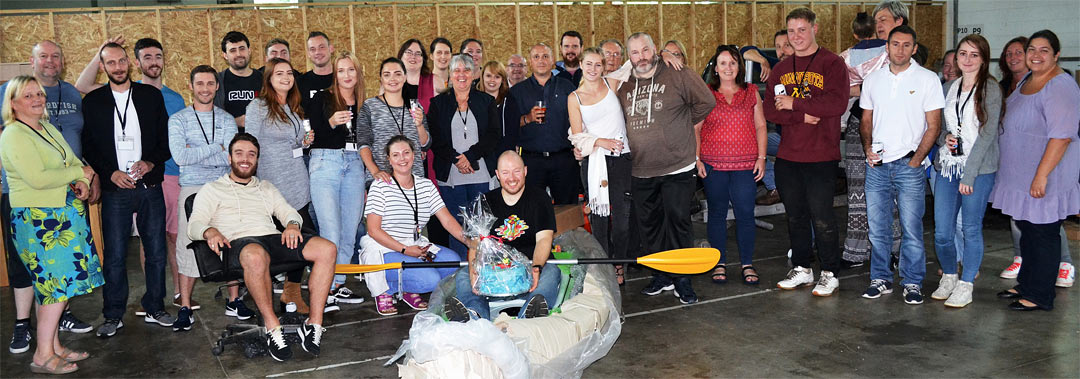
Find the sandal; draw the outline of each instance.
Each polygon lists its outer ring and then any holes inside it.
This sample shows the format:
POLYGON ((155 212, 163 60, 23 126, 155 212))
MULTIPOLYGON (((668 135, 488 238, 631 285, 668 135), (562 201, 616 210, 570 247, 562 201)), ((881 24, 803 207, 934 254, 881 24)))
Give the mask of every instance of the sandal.
POLYGON ((55 354, 47 360, 44 364, 40 365, 31 362, 30 367, 30 372, 41 374, 51 374, 56 375, 72 373, 78 370, 78 366, 75 364, 65 360, 59 356, 55 354), (50 363, 55 361, 56 362, 50 368, 50 363))
POLYGON ((62 352, 58 355, 65 360, 72 363, 84 360, 90 358, 90 353, 83 351, 78 351, 70 349, 65 347, 62 352))
POLYGON ((402 297, 403 301, 410 307, 416 310, 426 310, 428 307, 428 303, 422 299, 422 298, 419 294, 413 293, 403 292, 402 297))
POLYGON ((625 277, 624 279, 625 271, 625 266, 620 264, 621 265, 614 265, 615 269, 617 284, 621 286, 625 284, 625 277))
POLYGON ((376 297, 376 308, 377 312, 381 315, 394 315, 398 313, 397 309, 394 305, 394 301, 392 295, 385 293, 376 297))
POLYGON ((751 265, 742 267, 743 284, 750 285, 758 285, 760 281, 760 277, 757 274, 756 269, 751 265), (752 270, 753 272, 748 274, 747 271, 752 270))
POLYGON ((728 280, 726 272, 726 264, 719 264, 714 268, 711 279, 713 283, 720 284, 725 284, 728 280))

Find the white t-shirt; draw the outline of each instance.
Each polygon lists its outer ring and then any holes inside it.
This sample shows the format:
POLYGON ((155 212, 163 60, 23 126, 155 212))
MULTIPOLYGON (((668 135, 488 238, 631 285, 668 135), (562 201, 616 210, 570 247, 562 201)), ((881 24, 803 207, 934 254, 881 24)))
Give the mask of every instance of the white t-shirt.
POLYGON ((887 67, 874 71, 864 80, 860 102, 861 108, 873 111, 873 122, 872 141, 883 143, 882 161, 886 163, 894 161, 917 149, 927 128, 925 112, 943 108, 945 102, 941 84, 936 74, 912 61, 910 67, 896 75, 887 67))
POLYGON ((113 110, 114 126, 114 142, 116 150, 118 169, 126 172, 134 162, 142 160, 141 129, 138 117, 133 100, 129 104, 129 95, 132 93, 130 87, 127 91, 121 92, 112 91, 116 106, 113 110), (122 127, 122 123, 118 112, 124 114, 124 120, 126 123, 126 127, 122 127), (130 142, 125 145, 120 138, 125 138, 130 142), (131 147, 129 150, 125 147, 131 147))
POLYGON ((387 183, 377 180, 372 184, 368 192, 365 211, 367 215, 378 215, 382 217, 381 224, 382 229, 399 242, 413 241, 415 228, 423 228, 431 217, 439 210, 445 207, 444 203, 433 183, 429 180, 414 175, 415 191, 411 188, 400 187, 394 182, 387 183), (414 224, 414 207, 417 211, 418 225, 414 224))

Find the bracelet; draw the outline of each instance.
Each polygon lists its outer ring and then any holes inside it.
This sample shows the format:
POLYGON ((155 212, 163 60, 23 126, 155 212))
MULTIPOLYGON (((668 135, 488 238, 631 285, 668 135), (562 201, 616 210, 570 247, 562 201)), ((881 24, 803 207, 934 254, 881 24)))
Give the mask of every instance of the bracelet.
POLYGON ((543 266, 541 265, 535 264, 531 266, 533 267, 531 268, 538 269, 542 269, 543 266))
POLYGON ((403 247, 400 251, 400 252, 402 255, 406 255, 405 252, 407 248, 407 246, 403 247))
POLYGON ((758 156, 758 160, 765 160, 767 159, 766 156, 758 156))

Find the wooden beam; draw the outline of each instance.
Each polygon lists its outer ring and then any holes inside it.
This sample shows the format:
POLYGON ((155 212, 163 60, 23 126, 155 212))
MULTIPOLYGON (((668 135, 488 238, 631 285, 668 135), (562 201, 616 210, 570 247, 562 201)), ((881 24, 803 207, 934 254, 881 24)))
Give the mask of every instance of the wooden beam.
POLYGON ((697 19, 696 16, 697 12, 695 2, 691 1, 690 6, 690 35, 691 33, 690 42, 690 48, 689 48, 691 56, 690 65, 693 67, 699 67, 697 64, 697 56, 696 52, 697 48, 697 27, 696 23, 697 19))
POLYGON ((107 18, 106 14, 104 10, 102 10, 98 13, 100 14, 101 22, 101 30, 106 40, 109 38, 107 24, 107 18))
MULTIPOLYGON (((441 27, 441 15, 439 2, 435 4, 436 16, 436 30, 437 30, 436 34, 437 36, 441 36, 443 35, 441 27)), ((394 5, 394 6, 396 10, 396 5, 394 5)), ((396 23, 395 26, 396 28, 396 23)), ((452 51, 452 46, 451 49, 452 51)))
POLYGON ((558 47, 558 51, 561 57, 561 44, 559 28, 558 15, 558 8, 556 3, 552 1, 553 31, 553 44, 558 47))
MULTIPOLYGON (((663 17, 663 2, 657 2, 657 9, 658 31, 658 37, 660 41, 665 41, 665 35, 663 17)), ((683 52, 686 53, 688 52, 683 52)))
POLYGON ((756 33, 757 29, 757 22, 754 22, 754 20, 757 20, 757 2, 753 2, 751 5, 751 11, 750 34, 751 32, 750 41, 750 45, 757 46, 757 37, 756 33))
MULTIPOLYGON (((515 10, 515 26, 517 53, 520 54, 522 53, 521 22, 520 11, 520 4, 516 3, 514 4, 515 10)), ((521 54, 524 56, 529 54, 525 54, 521 54)))
MULTIPOLYGON (((480 24, 481 26, 480 17, 480 12, 478 4, 474 4, 474 29, 473 34, 479 38, 480 34, 480 24)), ((482 62, 475 62, 476 65, 482 65, 482 62)))
MULTIPOLYGON (((50 37, 55 43, 57 39, 57 33, 55 23, 55 12, 49 12, 48 15, 50 37)), ((159 29, 159 37, 160 35, 160 27, 159 29)))
MULTIPOLYGON (((356 45, 356 37, 355 24, 353 4, 348 6, 349 20, 351 53, 355 56, 357 50, 356 45)), ((395 25, 396 23, 396 17, 395 19, 395 25)))
MULTIPOLYGON (((310 33, 307 20, 307 7, 301 7, 303 33, 305 37, 310 33)), ((312 67, 312 63, 309 59, 305 57, 304 61, 305 65, 305 70, 311 71, 307 67, 312 67)), ((306 46, 306 43, 301 46, 306 46)))
POLYGON ((211 62, 215 61, 214 60, 214 55, 213 30, 213 25, 211 19, 211 12, 208 8, 205 12, 205 15, 207 35, 207 44, 208 52, 211 62))
POLYGON ((162 19, 160 10, 155 10, 155 33, 159 41, 163 40, 162 28, 161 27, 162 19))
POLYGON ((622 5, 623 21, 623 25, 624 33, 623 40, 627 39, 630 35, 630 30, 628 12, 628 3, 624 0, 621 5, 622 5))
POLYGON ((588 2, 589 14, 589 21, 590 43, 591 46, 596 46, 597 42, 596 40, 595 17, 594 7, 593 2, 588 2))
POLYGON ((727 6, 728 4, 726 0, 723 4, 723 14, 722 18, 723 26, 722 34, 723 38, 723 44, 729 44, 728 34, 727 29, 728 31, 728 8, 727 6))
MULTIPOLYGON (((392 27, 393 38, 395 41, 400 38, 399 32, 400 26, 399 13, 397 4, 391 5, 392 15, 393 20, 392 27)), ((436 24, 437 28, 436 35, 440 35, 441 31, 438 27, 438 13, 436 10, 436 24)), ((435 8, 438 10, 438 7, 435 8)))

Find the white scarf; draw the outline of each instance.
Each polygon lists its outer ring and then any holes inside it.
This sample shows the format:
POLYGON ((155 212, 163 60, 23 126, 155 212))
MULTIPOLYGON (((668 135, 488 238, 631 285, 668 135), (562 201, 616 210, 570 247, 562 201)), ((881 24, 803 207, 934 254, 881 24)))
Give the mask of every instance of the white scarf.
POLYGON ((583 132, 569 135, 570 142, 582 152, 582 156, 590 156, 587 170, 588 204, 592 213, 602 217, 610 216, 610 204, 608 174, 606 164, 606 157, 608 150, 596 146, 597 137, 583 131, 583 132))
MULTIPOLYGON (((980 124, 976 115, 976 105, 973 93, 972 98, 964 108, 962 117, 962 130, 957 130, 959 122, 956 112, 956 104, 963 101, 968 96, 967 92, 961 93, 958 100, 956 93, 961 84, 959 80, 955 80, 946 95, 946 105, 944 110, 946 125, 946 130, 942 133, 949 133, 955 136, 959 135, 962 140, 964 154, 959 156, 953 156, 948 146, 940 146, 939 151, 939 159, 941 163, 941 175, 950 180, 962 178, 964 167, 979 134, 980 124)), ((972 92, 978 89, 974 86, 972 92)))

